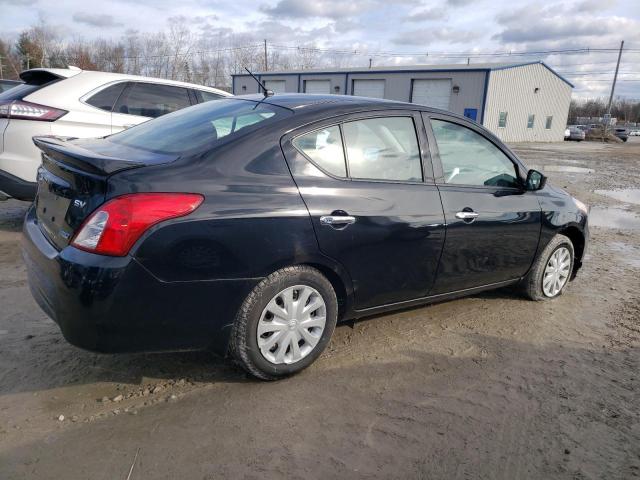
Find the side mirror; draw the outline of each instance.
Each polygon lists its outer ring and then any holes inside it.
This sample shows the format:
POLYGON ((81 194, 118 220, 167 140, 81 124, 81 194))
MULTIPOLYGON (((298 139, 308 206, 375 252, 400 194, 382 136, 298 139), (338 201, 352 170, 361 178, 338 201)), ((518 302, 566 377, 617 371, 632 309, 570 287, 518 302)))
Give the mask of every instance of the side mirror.
POLYGON ((525 189, 528 191, 534 191, 541 190, 545 186, 547 178, 541 172, 532 169, 528 171, 527 176, 525 183, 525 189))

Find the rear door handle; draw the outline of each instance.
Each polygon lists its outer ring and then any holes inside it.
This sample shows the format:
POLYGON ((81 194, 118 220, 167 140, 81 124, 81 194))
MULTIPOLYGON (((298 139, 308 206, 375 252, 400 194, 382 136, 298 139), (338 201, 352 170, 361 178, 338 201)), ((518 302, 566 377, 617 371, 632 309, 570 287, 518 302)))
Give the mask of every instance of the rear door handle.
POLYGON ((470 211, 460 211, 455 214, 456 218, 464 220, 471 220, 476 218, 480 215, 478 213, 470 211))
POLYGON ((352 216, 344 215, 330 215, 326 216, 320 216, 320 223, 323 225, 333 226, 334 225, 348 225, 352 224, 356 222, 356 218, 352 216))

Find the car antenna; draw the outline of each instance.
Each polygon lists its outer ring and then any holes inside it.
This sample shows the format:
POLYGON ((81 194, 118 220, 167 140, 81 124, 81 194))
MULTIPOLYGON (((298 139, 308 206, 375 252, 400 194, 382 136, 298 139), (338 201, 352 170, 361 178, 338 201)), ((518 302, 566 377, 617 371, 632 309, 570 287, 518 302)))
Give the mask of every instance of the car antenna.
POLYGON ((245 69, 258 84, 260 88, 263 92, 265 98, 268 97, 275 95, 273 91, 267 89, 260 81, 249 69, 245 67, 245 69))

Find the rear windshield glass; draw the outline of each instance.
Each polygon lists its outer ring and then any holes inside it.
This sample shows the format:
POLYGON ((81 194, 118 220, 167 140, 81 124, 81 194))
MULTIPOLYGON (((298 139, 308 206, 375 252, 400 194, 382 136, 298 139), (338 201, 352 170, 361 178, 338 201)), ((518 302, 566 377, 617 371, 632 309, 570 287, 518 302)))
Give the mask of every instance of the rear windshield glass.
POLYGON ((0 101, 4 101, 21 100, 25 97, 31 94, 47 85, 36 85, 27 83, 18 85, 0 94, 0 101))
POLYGON ((229 138, 254 129, 260 125, 291 114, 288 110, 266 104, 249 101, 228 99, 205 103, 169 114, 108 137, 110 142, 160 153, 177 153, 196 150, 207 145, 213 145, 216 141, 229 138))

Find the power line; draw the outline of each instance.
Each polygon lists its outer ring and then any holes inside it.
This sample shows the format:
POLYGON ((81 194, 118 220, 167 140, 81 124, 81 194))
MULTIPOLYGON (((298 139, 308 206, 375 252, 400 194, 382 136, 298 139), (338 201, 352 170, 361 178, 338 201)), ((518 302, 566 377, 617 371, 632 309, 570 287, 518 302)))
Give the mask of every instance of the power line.
MULTIPOLYGON (((472 51, 462 52, 444 52, 438 51, 428 52, 395 52, 387 51, 369 52, 355 49, 353 50, 341 50, 315 47, 295 46, 279 44, 269 44, 275 48, 322 53, 329 53, 343 55, 387 56, 394 56, 398 57, 405 56, 426 56, 447 58, 488 57, 540 56, 567 54, 582 54, 609 53, 618 52, 619 48, 593 48, 589 47, 566 49, 543 50, 521 51, 507 51, 485 52, 472 51)), ((640 49, 625 49, 625 52, 634 53, 640 53, 640 49)))
MULTIPOLYGON (((570 76, 578 76, 599 75, 613 75, 613 72, 607 71, 609 72, 566 72, 558 71, 559 74, 570 76)), ((626 71, 628 72, 618 72, 621 74, 640 74, 640 71, 634 72, 630 72, 626 71)))

